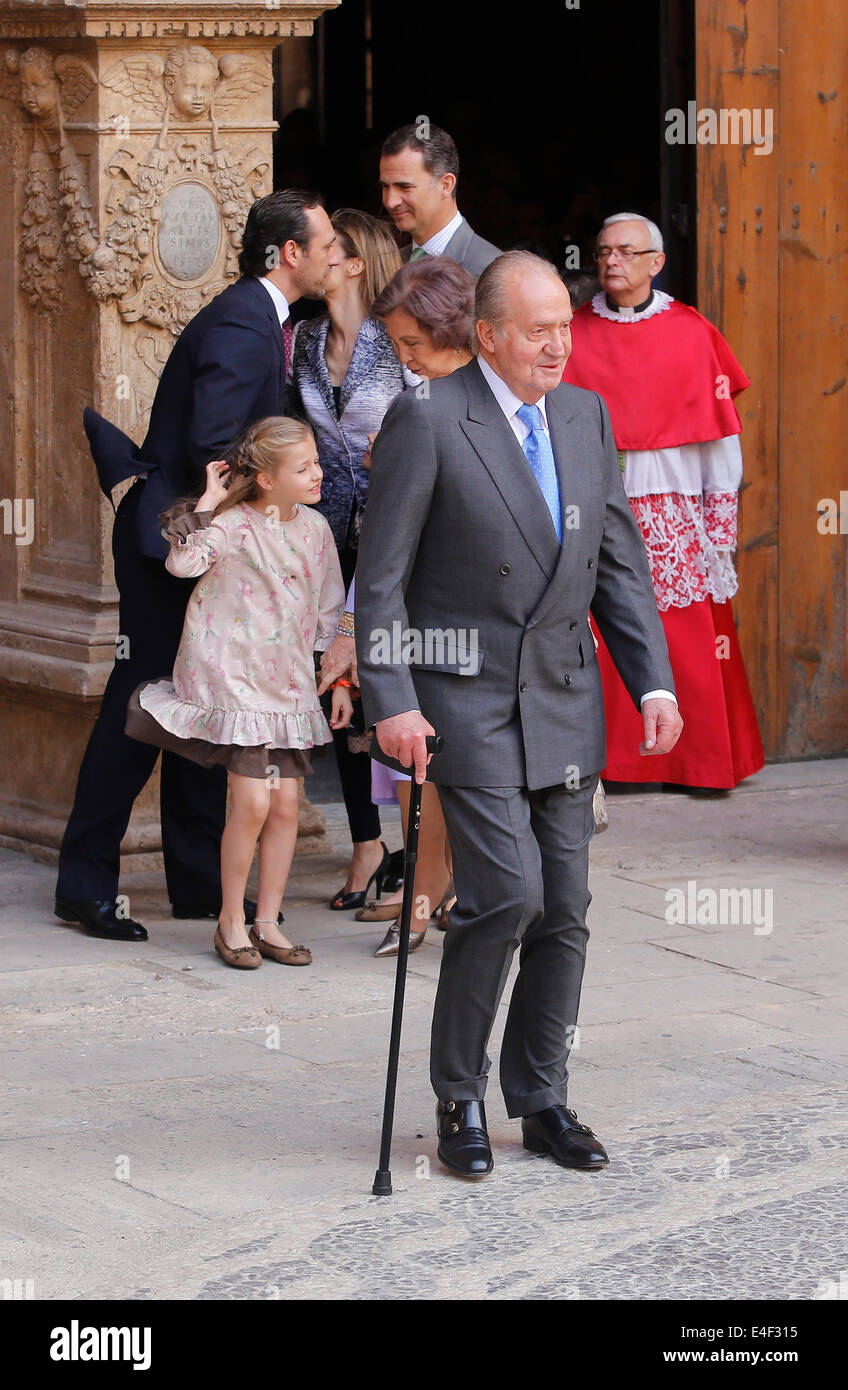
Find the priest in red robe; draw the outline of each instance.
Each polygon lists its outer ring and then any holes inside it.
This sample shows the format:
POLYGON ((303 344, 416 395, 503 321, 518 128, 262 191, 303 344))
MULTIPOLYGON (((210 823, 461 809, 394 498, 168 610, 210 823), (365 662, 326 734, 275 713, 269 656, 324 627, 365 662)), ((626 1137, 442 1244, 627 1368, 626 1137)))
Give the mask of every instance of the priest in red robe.
POLYGON ((648 552, 657 601, 665 631, 685 730, 672 752, 650 761, 633 754, 639 743, 640 716, 630 700, 601 639, 598 653, 604 687, 607 730, 606 782, 660 781, 696 793, 726 791, 764 766, 763 749, 729 601, 739 587, 732 557, 736 547, 738 490, 742 479, 741 424, 732 398, 751 384, 720 332, 694 309, 651 287, 666 260, 658 226, 636 213, 621 213, 607 219, 599 235, 596 254, 600 292, 575 313, 572 325, 573 348, 563 380, 599 393, 607 403, 624 472, 625 487, 648 552))

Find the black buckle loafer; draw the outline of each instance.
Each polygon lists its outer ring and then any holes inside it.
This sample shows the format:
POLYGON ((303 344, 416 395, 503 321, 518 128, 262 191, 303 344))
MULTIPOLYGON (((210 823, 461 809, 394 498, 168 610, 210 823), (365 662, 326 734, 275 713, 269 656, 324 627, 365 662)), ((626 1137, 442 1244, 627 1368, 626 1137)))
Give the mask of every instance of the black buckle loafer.
POLYGON ((550 1155, 561 1166, 588 1171, 599 1171, 608 1165, 609 1159, 604 1147, 589 1127, 578 1122, 575 1111, 557 1105, 523 1118, 522 1125, 524 1149, 534 1153, 550 1155))
POLYGON ((478 1179, 488 1176, 493 1170, 493 1158, 486 1127, 485 1111, 483 1101, 451 1101, 438 1101, 436 1109, 437 1131, 439 1142, 437 1151, 440 1162, 451 1171, 467 1178, 478 1179))
POLYGON ((142 925, 130 918, 118 916, 116 900, 66 900, 56 897, 54 905, 55 915, 63 921, 80 923, 89 935, 108 940, 139 942, 148 940, 148 933, 142 925))

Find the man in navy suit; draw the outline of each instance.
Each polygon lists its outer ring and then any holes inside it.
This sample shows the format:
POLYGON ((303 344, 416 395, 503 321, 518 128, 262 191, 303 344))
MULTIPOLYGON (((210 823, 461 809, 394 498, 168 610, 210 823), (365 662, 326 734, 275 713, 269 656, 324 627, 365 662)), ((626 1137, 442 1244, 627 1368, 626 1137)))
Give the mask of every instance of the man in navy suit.
MULTIPOLYGON (((236 437, 257 419, 282 413, 291 354, 290 304, 302 296, 321 297, 327 273, 336 262, 335 232, 316 195, 286 189, 257 200, 248 214, 239 261, 241 277, 206 305, 185 328, 164 367, 153 403, 147 436, 140 450, 94 412, 86 411, 86 427, 104 487, 137 473, 138 477, 118 506, 113 533, 115 574, 120 596, 120 634, 128 640, 128 657, 116 660, 79 773, 75 801, 61 847, 55 908, 61 920, 80 922, 91 934, 109 939, 146 940, 145 927, 118 912, 119 849, 135 801, 153 770, 159 751, 124 734, 128 697, 141 681, 169 675, 173 667, 192 583, 168 574, 162 561, 168 550, 157 517, 178 498, 202 487, 206 463, 223 456, 236 437)), ((165 873, 173 912, 178 918, 217 915, 221 898, 219 852, 225 818, 226 770, 204 768, 169 752, 162 753, 161 818, 165 873)))

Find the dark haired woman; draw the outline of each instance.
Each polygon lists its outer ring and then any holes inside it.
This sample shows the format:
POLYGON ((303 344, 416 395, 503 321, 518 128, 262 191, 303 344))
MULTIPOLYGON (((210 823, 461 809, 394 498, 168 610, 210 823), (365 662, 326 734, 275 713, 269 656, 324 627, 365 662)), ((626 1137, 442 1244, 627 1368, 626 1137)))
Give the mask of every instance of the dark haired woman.
MULTIPOLYGON (((332 528, 346 587, 350 584, 355 568, 359 523, 369 484, 365 460, 371 435, 378 431, 390 403, 413 379, 399 364, 384 326, 371 316, 372 303, 401 264, 400 253, 386 224, 357 209, 341 209, 330 218, 336 235, 335 264, 327 276, 322 294, 329 312, 316 319, 299 323, 295 333, 289 411, 305 418, 315 433, 325 482, 318 507, 332 528)), ((389 855, 381 840, 379 812, 371 797, 370 759, 366 751, 350 751, 348 730, 334 732, 334 745, 354 850, 346 881, 329 905, 335 911, 362 907, 371 883, 381 886, 389 855)))

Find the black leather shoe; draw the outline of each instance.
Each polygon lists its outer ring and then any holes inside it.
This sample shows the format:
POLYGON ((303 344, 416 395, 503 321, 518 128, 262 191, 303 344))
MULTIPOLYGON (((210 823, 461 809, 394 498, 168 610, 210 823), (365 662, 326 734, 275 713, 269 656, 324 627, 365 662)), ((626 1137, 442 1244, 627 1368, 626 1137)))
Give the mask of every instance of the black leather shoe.
POLYGON ((591 1129, 578 1121, 575 1112, 560 1105, 556 1105, 523 1118, 522 1125, 524 1148, 536 1154, 549 1154, 561 1166, 589 1171, 599 1171, 608 1165, 609 1161, 606 1151, 591 1129))
POLYGON ((488 1176, 493 1170, 493 1158, 486 1127, 484 1101, 438 1101, 436 1109, 438 1144, 438 1159, 450 1170, 464 1177, 476 1179, 488 1176))
POLYGON ((117 916, 117 902, 113 900, 66 900, 56 897, 54 905, 55 915, 63 921, 81 923, 89 935, 103 939, 121 941, 145 941, 149 938, 146 928, 130 918, 117 916))
POLYGON ((381 861, 377 868, 369 879, 364 889, 346 893, 341 889, 330 902, 329 906, 331 910, 339 911, 358 910, 365 906, 369 889, 373 883, 375 887, 376 899, 380 899, 385 885, 387 870, 391 857, 385 844, 381 841, 383 853, 381 861))
POLYGON ((402 849, 392 853, 387 861, 386 874, 382 887, 383 893, 390 894, 402 888, 404 880, 404 851, 402 849))
MULTIPOLYGON (((217 920, 220 916, 221 906, 220 902, 217 906, 188 903, 173 903, 171 914, 173 918, 181 920, 202 920, 208 918, 217 920)), ((257 907, 255 902, 245 899, 244 904, 245 923, 252 926, 255 922, 257 907)), ((277 919, 278 925, 284 922, 284 917, 281 911, 277 919)))

